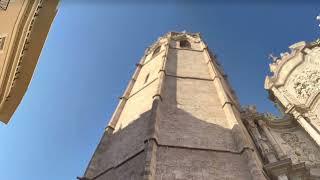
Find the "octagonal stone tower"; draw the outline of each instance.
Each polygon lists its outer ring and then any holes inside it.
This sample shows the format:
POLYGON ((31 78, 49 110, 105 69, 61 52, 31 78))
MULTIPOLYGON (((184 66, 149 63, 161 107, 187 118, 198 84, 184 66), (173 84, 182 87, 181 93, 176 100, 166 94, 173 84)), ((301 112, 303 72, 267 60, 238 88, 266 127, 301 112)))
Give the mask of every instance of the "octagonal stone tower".
POLYGON ((237 100, 227 81, 223 72, 214 55, 208 50, 207 46, 201 38, 199 33, 184 33, 170 32, 156 41, 146 52, 139 64, 111 119, 83 177, 78 179, 101 180, 156 180, 196 179, 201 180, 221 180, 225 179, 232 180, 267 180, 262 169, 261 159, 258 155, 251 139, 240 118, 239 107, 237 100))

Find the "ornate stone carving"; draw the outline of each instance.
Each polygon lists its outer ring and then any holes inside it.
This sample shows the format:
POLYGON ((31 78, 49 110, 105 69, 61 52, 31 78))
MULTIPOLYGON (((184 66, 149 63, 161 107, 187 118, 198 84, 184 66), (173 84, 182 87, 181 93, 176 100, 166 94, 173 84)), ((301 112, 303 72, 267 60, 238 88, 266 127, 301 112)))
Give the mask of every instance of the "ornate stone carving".
POLYGON ((287 152, 289 157, 291 158, 294 163, 297 163, 306 162, 307 165, 312 165, 320 163, 319 157, 319 152, 310 144, 306 141, 304 140, 300 141, 299 137, 295 133, 285 132, 286 133, 281 133, 280 136, 284 142, 284 144, 289 146, 290 148, 288 152, 287 152))
POLYGON ((180 34, 182 33, 177 33, 179 34, 173 34, 171 37, 172 40, 176 40, 177 41, 187 39, 192 42, 195 43, 200 43, 200 40, 199 35, 195 34, 187 33, 180 34))
POLYGON ((294 81, 293 80, 294 86, 293 84, 294 89, 297 94, 297 98, 304 100, 308 99, 310 96, 311 95, 319 91, 320 91, 320 71, 318 70, 311 69, 307 68, 301 73, 295 76, 294 81))
POLYGON ((318 116, 314 113, 313 112, 309 112, 305 114, 306 116, 315 127, 319 130, 320 130, 320 120, 318 116))
POLYGON ((273 150, 272 150, 266 137, 260 133, 260 132, 253 120, 249 120, 247 121, 248 123, 248 127, 254 138, 257 144, 260 148, 263 154, 270 153, 268 152, 273 152, 273 150))

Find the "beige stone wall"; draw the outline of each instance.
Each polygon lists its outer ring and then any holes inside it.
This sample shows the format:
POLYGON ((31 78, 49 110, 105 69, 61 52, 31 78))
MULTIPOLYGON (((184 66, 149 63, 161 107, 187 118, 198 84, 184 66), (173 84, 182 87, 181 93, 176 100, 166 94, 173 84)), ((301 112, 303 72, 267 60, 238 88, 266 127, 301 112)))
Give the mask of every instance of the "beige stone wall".
POLYGON ((9 121, 14 112, 21 101, 30 82, 36 65, 53 19, 55 17, 57 10, 58 0, 16 0, 11 2, 6 10, 0 10, 0 36, 6 36, 4 48, 0 53, 0 120, 5 123, 9 121))
MULTIPOLYGON (((140 118, 135 120, 130 124, 124 128, 116 132, 111 136, 106 135, 102 138, 100 143, 90 163, 86 173, 86 177, 94 177, 103 172, 109 169, 113 169, 113 171, 119 171, 118 168, 123 164, 127 164, 131 158, 135 157, 139 152, 143 151, 145 146, 144 142, 147 135, 147 127, 148 121, 150 117, 150 112, 142 114, 140 118)), ((141 160, 141 167, 145 162, 141 160)), ((108 177, 106 174, 102 177, 108 177)), ((134 169, 130 169, 130 171, 134 171, 134 169)))
POLYGON ((8 53, 9 46, 14 40, 15 31, 17 31, 17 29, 16 24, 20 22, 21 16, 26 8, 26 7, 28 0, 17 0, 15 1, 10 3, 7 10, 0 10, 0 23, 1 21, 0 30, 0 37, 6 37, 5 41, 4 48, 0 53, 0 72, 2 72, 5 61, 5 58, 8 53))
POLYGON ((159 70, 161 69, 163 62, 164 48, 163 46, 159 53, 152 56, 152 52, 146 56, 144 60, 141 63, 141 68, 133 81, 133 86, 125 100, 125 105, 119 110, 120 114, 118 118, 111 119, 115 121, 115 129, 112 134, 101 139, 101 141, 92 159, 86 172, 86 177, 94 177, 98 174, 112 167, 112 169, 98 179, 124 179, 122 180, 130 179, 141 179, 142 171, 134 175, 131 172, 135 171, 137 163, 136 161, 142 161, 138 167, 144 167, 144 163, 145 159, 141 159, 145 155, 137 155, 140 157, 135 157, 138 152, 144 151, 145 146, 144 142, 147 138, 148 126, 148 121, 150 121, 152 104, 153 102, 153 97, 157 92, 159 84, 159 70), (124 168, 128 168, 124 174, 123 172, 124 168), (146 82, 145 80, 148 75, 148 79, 146 82))
POLYGON ((177 179, 194 180, 192 179, 199 180, 247 180, 251 179, 249 171, 247 165, 239 155, 235 154, 226 153, 220 152, 214 152, 199 150, 185 149, 160 147, 158 150, 157 159, 160 159, 157 163, 156 180, 173 180, 177 179))
POLYGON ((226 119, 224 113, 221 109, 221 106, 218 105, 219 101, 214 93, 215 89, 212 83, 195 79, 196 82, 190 80, 178 79, 171 77, 166 77, 164 102, 161 106, 159 125, 159 140, 162 144, 179 145, 189 147, 196 147, 217 149, 224 150, 235 150, 235 146, 233 140, 230 129, 226 128, 226 119), (176 95, 174 91, 172 92, 176 85, 178 87, 177 91, 179 95, 176 95), (195 91, 194 87, 199 87, 195 91))
POLYGON ((211 78, 209 72, 208 66, 206 63, 204 56, 204 52, 193 51, 186 49, 174 49, 170 48, 168 55, 168 59, 166 66, 166 72, 170 75, 195 78, 209 79, 211 78))
MULTIPOLYGON (((29 7, 32 2, 28 0, 18 0, 13 2, 9 3, 7 10, 0 10, 0 20, 1 24, 0 29, 0 34, 6 38, 4 44, 4 48, 0 54, 0 86, 2 90, 0 94, 4 94, 4 90, 5 92, 7 87, 6 88, 7 79, 10 74, 10 66, 14 61, 14 56, 13 52, 21 50, 22 47, 18 47, 14 44, 17 44, 19 40, 19 36, 21 36, 24 26, 27 21, 26 15, 30 12, 31 8, 29 7)), ((2 101, 4 97, 1 97, 2 101)))
POLYGON ((201 52, 186 50, 169 49, 166 71, 167 75, 164 82, 163 102, 161 106, 161 119, 159 122, 159 140, 162 144, 179 145, 189 147, 193 147, 210 148, 224 150, 235 150, 233 139, 228 125, 228 121, 222 108, 220 100, 213 82, 209 74, 208 68, 204 58, 203 52, 201 52))
POLYGON ((304 163, 309 167, 320 167, 320 151, 316 144, 313 141, 303 129, 299 127, 295 127, 297 128, 285 129, 281 129, 279 130, 275 129, 271 129, 272 134, 275 139, 280 146, 281 148, 287 156, 291 159, 294 164, 304 163))
POLYGON ((141 180, 141 177, 143 173, 144 168, 145 154, 143 151, 142 153, 141 153, 129 160, 125 163, 120 165, 117 167, 113 169, 111 169, 107 172, 96 178, 95 180, 141 180))
POLYGON ((126 103, 122 112, 115 128, 115 132, 116 132, 120 129, 122 129, 137 119, 139 119, 140 115, 149 111, 150 111, 152 104, 153 99, 151 98, 155 95, 158 83, 158 80, 154 80, 151 84, 146 84, 146 87, 141 90, 134 95, 129 98, 126 103))
POLYGON ((125 128, 129 124, 136 119, 138 119, 140 115, 150 110, 153 100, 153 96, 156 94, 159 82, 159 71, 161 68, 163 63, 163 59, 164 51, 162 46, 162 50, 157 54, 152 57, 153 52, 148 55, 143 63, 140 71, 135 81, 132 89, 115 128, 117 132, 117 130, 121 128, 125 128), (148 76, 148 80, 146 81, 147 76, 148 76))
MULTIPOLYGON (((318 101, 314 107, 313 111, 312 112, 315 116, 316 117, 320 117, 320 100, 318 101)), ((320 118, 316 118, 312 121, 311 122, 314 126, 318 128, 319 132, 320 130, 320 118)))
MULTIPOLYGON (((116 111, 119 116, 114 116, 91 161, 84 176, 92 178, 102 173, 98 180, 115 179, 123 180, 132 179, 158 180, 189 179, 242 179, 246 180, 253 179, 261 180, 265 179, 253 148, 248 143, 247 137, 242 133, 237 119, 236 109, 230 108, 226 110, 222 91, 230 91, 223 88, 228 84, 223 82, 220 87, 214 80, 209 63, 205 49, 199 35, 194 35, 170 33, 166 36, 161 38, 148 50, 144 60, 138 68, 137 75, 133 75, 132 87, 125 94, 130 94, 122 100, 116 111), (180 48, 179 38, 190 41, 191 48, 180 48), (163 46, 158 55, 152 56, 153 52, 160 44, 163 46), (145 165, 140 176, 136 176, 137 169, 141 169, 141 165, 145 165), (146 153, 144 159, 138 157, 140 153, 146 153), (149 77, 147 83, 145 80, 149 73, 149 77), (115 130, 112 129, 115 124, 115 130), (131 176, 129 172, 133 172, 131 176)), ((232 100, 227 105, 231 106, 232 100)))

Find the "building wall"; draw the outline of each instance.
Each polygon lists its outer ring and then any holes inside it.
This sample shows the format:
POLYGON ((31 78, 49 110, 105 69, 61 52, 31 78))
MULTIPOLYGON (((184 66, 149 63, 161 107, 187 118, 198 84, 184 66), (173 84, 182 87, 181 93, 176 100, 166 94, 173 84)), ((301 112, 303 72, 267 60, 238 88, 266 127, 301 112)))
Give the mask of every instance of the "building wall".
POLYGON ((54 17, 55 17, 57 10, 58 0, 18 0, 10 2, 7 10, 0 10, 0 37, 3 33, 6 37, 3 51, 0 54, 0 120, 6 124, 10 119, 23 97, 31 80, 35 68, 37 63, 48 32, 54 17))
POLYGON ((256 112, 252 107, 250 108, 245 108, 242 113, 242 117, 248 130, 249 131, 262 158, 266 171, 271 179, 283 178, 300 180, 319 179, 320 177, 320 153, 319 148, 315 141, 311 138, 304 128, 300 126, 292 116, 277 117, 256 112))
MULTIPOLYGON (((159 71, 162 67, 163 63, 163 57, 165 53, 165 48, 163 45, 158 53, 153 55, 153 51, 146 55, 140 65, 138 73, 136 77, 134 76, 132 81, 133 85, 129 92, 124 92, 129 95, 122 99, 125 103, 121 110, 116 109, 120 111, 120 115, 113 120, 116 121, 114 130, 110 136, 104 136, 101 141, 96 150, 85 174, 88 177, 94 177, 98 174, 108 169, 113 167, 114 173, 118 172, 118 175, 106 175, 111 173, 109 171, 100 178, 108 178, 116 177, 119 179, 127 179, 122 176, 118 176, 122 172, 119 164, 123 163, 125 164, 130 163, 132 157, 135 156, 145 149, 145 144, 144 142, 147 138, 147 133, 149 129, 148 122, 151 116, 151 110, 153 102, 153 96, 156 95, 159 84, 159 71)), ((141 179, 142 173, 138 176, 132 177, 134 179, 141 179)), ((144 158, 142 163, 144 168, 145 160, 144 158)))
POLYGON ((96 180, 115 180, 119 179, 124 180, 141 180, 141 177, 143 173, 144 167, 145 157, 145 153, 143 152, 141 153, 129 160, 125 163, 121 164, 117 167, 113 169, 111 169, 107 172, 96 178, 96 180))
POLYGON ((203 43, 199 35, 192 35, 184 33, 170 33, 162 37, 153 45, 149 49, 136 74, 128 88, 117 109, 113 117, 92 158, 85 173, 85 177, 102 180, 111 179, 125 180, 130 179, 157 179, 161 180, 188 179, 245 179, 265 179, 258 161, 254 158, 255 154, 254 149, 244 142, 245 146, 238 146, 239 139, 245 139, 244 134, 236 134, 235 127, 239 125, 229 118, 238 116, 232 113, 234 109, 226 111, 221 91, 225 83, 218 87, 210 70, 210 66, 203 43), (191 48, 180 47, 180 40, 189 40, 191 48), (161 44, 161 49, 158 54, 152 55, 154 51, 161 44), (139 172, 143 169, 140 176, 135 172, 139 172))
MULTIPOLYGON (((291 160, 293 164, 305 163, 309 168, 316 167, 320 166, 320 151, 316 144, 314 142, 302 128, 298 126, 298 127, 287 129, 278 130, 274 128, 271 128, 271 130, 272 134, 276 141, 284 152, 291 160)), ((320 174, 320 168, 318 171, 319 171, 320 174)))
POLYGON ((240 155, 221 152, 198 150, 175 148, 160 147, 158 150, 157 159, 160 159, 157 161, 156 180, 174 180, 179 179, 194 180, 192 179, 201 180, 247 180, 251 179, 248 167, 247 165, 240 156, 240 155))
POLYGON ((166 71, 167 75, 164 81, 164 85, 163 100, 160 112, 161 116, 161 120, 159 120, 159 141, 162 144, 177 145, 182 146, 208 148, 224 150, 235 150, 234 142, 229 125, 219 99, 216 88, 209 73, 208 66, 205 61, 204 53, 200 52, 181 49, 169 49, 168 60, 166 66, 166 71))
POLYGON ((121 128, 124 128, 133 121, 139 118, 140 115, 150 110, 152 105, 153 97, 156 94, 159 82, 159 71, 162 67, 164 51, 164 46, 157 55, 152 56, 152 52, 148 55, 143 63, 140 71, 135 81, 124 108, 122 112, 115 128, 116 131, 121 128), (146 82, 147 75, 148 78, 146 82))
POLYGON ((5 63, 8 64, 7 58, 8 59, 10 55, 10 53, 9 49, 11 50, 14 43, 19 31, 19 28, 23 27, 23 24, 26 20, 26 18, 23 18, 24 14, 29 10, 30 12, 30 8, 28 8, 28 4, 30 4, 30 1, 26 0, 18 0, 13 2, 9 3, 7 10, 0 10, 0 20, 1 24, 0 29, 0 33, 1 37, 5 37, 4 47, 2 51, 0 51, 0 59, 1 79, 2 85, 3 83, 3 78, 6 77, 2 74, 6 72, 5 65, 5 63))

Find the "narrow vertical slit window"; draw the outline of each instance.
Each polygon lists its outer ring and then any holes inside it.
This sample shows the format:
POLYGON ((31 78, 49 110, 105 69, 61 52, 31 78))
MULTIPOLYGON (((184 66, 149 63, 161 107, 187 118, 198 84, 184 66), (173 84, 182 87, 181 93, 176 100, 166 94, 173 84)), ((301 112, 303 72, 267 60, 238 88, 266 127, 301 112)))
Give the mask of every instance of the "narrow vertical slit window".
POLYGON ((161 46, 158 46, 153 52, 152 57, 153 57, 159 53, 161 49, 161 46))
POLYGON ((147 76, 145 78, 144 84, 148 82, 149 76, 151 74, 147 74, 147 76))
POLYGON ((0 50, 1 52, 4 48, 5 41, 6 37, 4 36, 1 37, 0 35, 0 50))
POLYGON ((180 47, 183 48, 191 48, 191 45, 189 41, 187 40, 182 40, 178 43, 180 43, 180 47))

